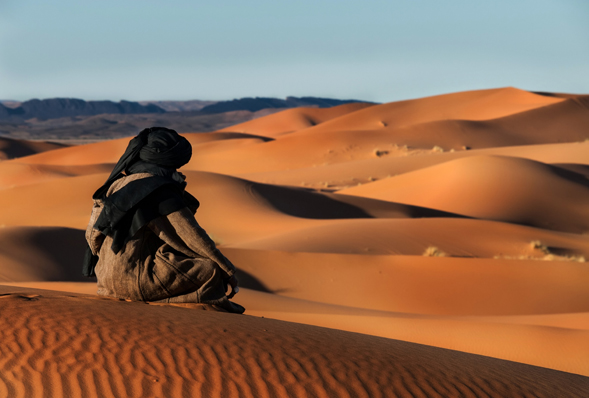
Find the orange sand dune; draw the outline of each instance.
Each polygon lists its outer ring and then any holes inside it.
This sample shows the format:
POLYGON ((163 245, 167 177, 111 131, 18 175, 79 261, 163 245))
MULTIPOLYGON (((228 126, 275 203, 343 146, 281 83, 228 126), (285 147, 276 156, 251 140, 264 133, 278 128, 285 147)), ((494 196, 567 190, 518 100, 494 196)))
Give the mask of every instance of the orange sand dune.
MULTIPOLYGON (((278 138, 273 141, 245 148, 220 142, 216 145, 227 149, 222 153, 204 151, 190 163, 189 168, 233 174, 295 169, 310 167, 321 167, 326 165, 373 158, 406 156, 435 148, 439 150, 455 150, 488 148, 569 142, 581 142, 589 138, 589 110, 572 99, 492 120, 467 120, 443 119, 414 124, 354 129, 347 124, 339 129, 323 129, 323 124, 278 138), (258 158, 264 158, 265 162, 259 162, 258 158)), ((348 119, 381 106, 372 107, 344 116, 348 119)))
MULTIPOLYGON (((123 153, 129 142, 130 138, 122 138, 120 139, 112 140, 77 146, 63 148, 33 155, 22 158, 17 161, 20 163, 41 164, 48 165, 67 165, 65 166, 78 165, 105 164, 110 163, 114 165, 123 153)), ((185 135, 194 147, 201 145, 217 141, 246 140, 253 140, 257 142, 263 142, 266 138, 240 133, 190 133, 185 135)))
POLYGON ((489 396, 555 396, 582 397, 588 385, 588 378, 537 367, 398 341, 266 319, 165 306, 156 306, 30 289, 2 287, 0 302, 4 321, 1 329, 3 345, 6 349, 0 377, 2 393, 8 396, 34 396, 39 395, 100 397, 121 396, 156 396, 165 397, 188 396, 224 397, 233 396, 257 397, 296 396, 402 396, 428 395, 461 396, 466 393, 489 396), (34 334, 20 332, 38 329, 34 334))
POLYGON ((495 155, 517 157, 534 160, 545 163, 566 164, 568 168, 579 168, 589 164, 589 142, 505 147, 440 153, 433 151, 418 151, 402 156, 385 156, 379 157, 375 155, 371 158, 332 164, 325 164, 297 169, 259 172, 239 172, 238 167, 234 167, 234 175, 254 181, 265 183, 307 187, 317 189, 329 189, 334 190, 352 187, 361 184, 394 176, 457 159, 473 156, 488 155, 495 155))
POLYGON ((421 206, 467 215, 473 217, 517 223, 555 230, 580 233, 589 231, 589 181, 583 176, 552 166, 529 160, 506 157, 486 156, 475 156, 456 160, 369 184, 340 191, 342 193, 421 206))
MULTIPOLYGON (((352 196, 316 193, 301 189, 264 185, 233 177, 210 173, 187 171, 188 191, 197 196, 202 205, 198 212, 198 220, 220 244, 265 237, 291 230, 323 224, 330 219, 364 218, 381 217, 385 218, 428 217, 452 216, 443 212, 352 196), (249 228, 236 228, 236 225, 249 225, 249 228)), ((108 175, 104 173, 75 176, 43 181, 33 184, 6 187, 0 197, 0 225, 11 226, 56 226, 85 229, 92 205, 91 198, 94 191, 103 184, 108 175), (44 202, 39 206, 40 196, 44 202)))
POLYGON ((434 247, 445 255, 460 257, 507 258, 531 257, 541 259, 551 254, 570 257, 579 261, 589 258, 589 236, 557 232, 504 223, 482 220, 443 218, 423 218, 419 219, 369 219, 335 220, 311 224, 307 227, 290 230, 267 237, 247 239, 227 244, 228 247, 262 250, 274 250, 296 252, 336 253, 374 255, 390 254, 403 255, 423 255, 429 247, 434 247), (532 242, 539 242, 536 248, 532 242))
POLYGON ((123 153, 129 142, 129 138, 118 139, 83 145, 59 149, 17 159, 19 163, 42 164, 49 165, 85 165, 111 163, 115 164, 123 153))
MULTIPOLYGON (((381 125, 364 128, 351 128, 343 126, 335 130, 329 130, 327 124, 298 132, 294 135, 317 134, 328 131, 344 131, 351 130, 358 131, 362 137, 369 131, 378 132, 388 132, 397 145, 405 145, 422 147, 441 146, 447 149, 453 148, 457 149, 463 146, 474 148, 514 145, 582 141, 588 138, 586 130, 589 125, 589 102, 581 101, 577 99, 559 100, 552 103, 542 103, 541 106, 526 108, 517 112, 504 114, 498 113, 495 117, 483 118, 476 116, 477 112, 491 111, 494 107, 510 105, 516 106, 520 103, 513 98, 508 103, 496 102, 494 106, 473 109, 473 114, 464 113, 465 109, 458 103, 446 101, 443 106, 448 108, 440 118, 428 119, 435 112, 428 112, 427 120, 408 123, 402 122, 408 113, 395 114, 396 109, 389 103, 390 109, 378 109, 383 118, 394 116, 394 123, 381 122, 381 125)), ((519 99, 532 96, 539 98, 534 94, 518 90, 517 96, 512 90, 506 89, 502 94, 509 94, 519 99)), ((415 100, 420 106, 425 106, 428 99, 415 100)), ((350 120, 354 116, 361 120, 361 115, 355 113, 345 117, 350 120)), ((377 110, 373 108, 364 113, 377 110)), ((431 98, 445 98, 445 96, 431 98)), ((469 93, 458 93, 464 95, 469 93)))
POLYGON ((37 141, 33 141, 14 139, 3 137, 0 140, 0 161, 3 160, 21 157, 65 147, 61 144, 60 144, 37 141))
MULTIPOLYGON (((269 293, 243 288, 238 297, 239 302, 248 308, 247 313, 251 315, 362 333, 414 342, 420 342, 428 345, 474 353, 585 375, 589 375, 589 365, 585 359, 589 348, 589 313, 545 315, 488 317, 466 317, 396 313, 355 308, 291 298, 269 293), (548 341, 559 341, 558 346, 545 343, 548 341), (483 338, 488 344, 481 345, 483 338)), ((96 283, 72 282, 23 282, 4 284, 19 287, 30 287, 74 293, 93 294, 96 290, 96 283)))
POLYGON ((188 190, 199 198, 201 205, 197 216, 199 221, 214 237, 218 243, 229 244, 265 237, 303 228, 329 224, 328 220, 366 218, 448 217, 452 215, 446 213, 412 206, 403 205, 366 198, 342 195, 326 194, 299 189, 261 184, 218 174, 186 171, 188 190), (236 225, 247 226, 247 228, 237 228, 236 225))
POLYGON ((303 129, 320 124, 332 119, 373 106, 375 104, 365 103, 351 103, 329 108, 306 108, 302 107, 289 109, 261 118, 239 124, 218 131, 221 132, 238 132, 275 137, 287 133, 303 129))
POLYGON ((322 304, 244 289, 239 298, 240 302, 248 308, 248 314, 362 333, 473 353, 585 375, 589 375, 589 364, 586 360, 589 349, 589 313, 549 315, 489 317, 466 317, 393 313, 322 304))
POLYGON ((438 120, 458 119, 467 120, 484 120, 493 119, 564 101, 560 98, 544 96, 510 87, 505 88, 471 91, 441 95, 405 101, 394 102, 378 105, 331 120, 311 128, 316 131, 370 130, 386 127, 399 127, 438 120))
MULTIPOLYGON (((435 146, 447 150, 476 149, 507 146, 570 142, 581 142, 589 138, 589 107, 581 107, 575 100, 568 100, 562 102, 491 120, 462 120, 452 119, 438 120, 399 127, 392 126, 369 130, 355 130, 356 134, 361 136, 361 145, 370 137, 387 137, 389 141, 373 139, 374 143, 380 151, 386 150, 387 144, 412 148, 430 149, 435 146)), ((315 136, 319 134, 326 134, 330 132, 319 132, 314 130, 301 132, 297 138, 301 139, 308 134, 315 136)), ((357 151, 363 151, 361 146, 353 149, 357 151)))
MULTIPOLYGON (((488 317, 425 315, 377 311, 291 298, 270 293, 243 288, 238 297, 239 302, 248 308, 248 314, 368 334, 423 343, 434 346, 481 354, 585 375, 589 375, 589 365, 585 360, 589 347, 589 313, 550 315, 488 317), (558 346, 544 343, 548 341, 559 341, 558 346), (520 347, 515 352, 512 347, 520 347)), ((31 287, 77 293, 93 294, 96 290, 96 283, 72 282, 38 282, 14 283, 9 286, 31 287)))
POLYGON ((8 161, 0 163, 0 189, 8 188, 48 181, 53 179, 84 175, 103 173, 109 173, 112 169, 112 164, 73 165, 69 166, 36 164, 20 163, 16 161, 8 161))
POLYGON ((589 312, 589 293, 586 288, 589 278, 589 270, 585 263, 556 261, 475 259, 464 258, 405 256, 370 256, 350 254, 300 253, 225 248, 224 253, 247 274, 267 290, 284 296, 324 303, 383 311, 422 314, 453 315, 520 315, 589 312))
POLYGON ((1 190, 0 201, 0 226, 55 226, 82 229, 86 228, 92 208, 92 195, 95 190, 102 185, 109 174, 94 174, 86 176, 77 176, 46 181, 33 184, 11 187, 1 190))
POLYGON ((390 340, 395 339, 473 353, 589 376, 589 270, 582 256, 589 257, 589 142, 585 142, 589 125, 588 96, 538 94, 507 88, 458 93, 379 105, 355 104, 332 108, 288 110, 212 133, 186 135, 195 150, 192 161, 184 168, 189 190, 202 202, 196 218, 238 268, 242 289, 235 301, 246 306, 247 314, 332 328, 323 329, 251 317, 196 311, 207 306, 193 305, 191 309, 115 301, 80 295, 96 292, 95 282, 83 283, 80 278, 85 229, 91 208, 91 194, 103 183, 129 141, 124 139, 52 150, 0 162, 0 281, 15 286, 0 289, 0 342, 0 396, 322 396, 485 396, 586 396, 589 378, 390 340), (22 286, 56 289, 71 293, 26 292, 22 286), (333 328, 389 338, 344 333, 333 328))

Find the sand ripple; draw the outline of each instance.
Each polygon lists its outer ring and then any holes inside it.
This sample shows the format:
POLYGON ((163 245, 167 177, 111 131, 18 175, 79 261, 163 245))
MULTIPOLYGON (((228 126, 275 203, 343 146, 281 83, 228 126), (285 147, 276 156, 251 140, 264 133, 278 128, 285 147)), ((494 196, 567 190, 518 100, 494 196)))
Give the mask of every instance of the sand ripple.
POLYGON ((0 294, 1 325, 0 330, 0 397, 66 396, 71 397, 412 397, 490 397, 523 396, 538 397, 585 397, 589 384, 589 378, 527 365, 393 340, 272 320, 190 309, 151 305, 25 289, 3 287, 0 294))

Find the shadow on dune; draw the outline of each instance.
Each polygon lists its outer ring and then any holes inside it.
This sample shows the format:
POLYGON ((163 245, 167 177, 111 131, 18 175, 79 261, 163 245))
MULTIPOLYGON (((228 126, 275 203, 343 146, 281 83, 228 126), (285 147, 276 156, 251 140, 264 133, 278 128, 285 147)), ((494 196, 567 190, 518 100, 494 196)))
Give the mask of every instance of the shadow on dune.
POLYGON ((463 215, 422 207, 348 195, 325 193, 320 193, 305 189, 254 183, 251 188, 252 192, 264 198, 272 206, 280 212, 296 217, 312 219, 345 219, 368 218, 416 218, 435 217, 470 218, 463 215))
MULTIPOLYGON (((85 232, 77 229, 53 227, 11 227, 0 229, 0 281, 17 282, 90 282, 96 279, 82 276, 81 269, 82 260, 86 249, 85 232)), ((238 270, 237 276, 242 287, 262 292, 273 293, 260 280, 246 271, 238 270)))
POLYGON ((251 274, 243 270, 238 267, 237 273, 236 275, 239 282, 239 286, 244 288, 251 289, 257 291, 269 293, 273 293, 273 291, 267 288, 261 281, 251 274))
POLYGON ((589 166, 585 165, 577 164, 551 164, 553 165, 548 165, 553 173, 564 179, 584 186, 589 188, 589 166))
POLYGON ((80 281, 87 282, 93 279, 81 276, 81 266, 86 246, 84 231, 70 228, 50 227, 9 227, 0 230, 0 255, 3 259, 2 275, 5 280, 18 282, 23 281, 80 281))

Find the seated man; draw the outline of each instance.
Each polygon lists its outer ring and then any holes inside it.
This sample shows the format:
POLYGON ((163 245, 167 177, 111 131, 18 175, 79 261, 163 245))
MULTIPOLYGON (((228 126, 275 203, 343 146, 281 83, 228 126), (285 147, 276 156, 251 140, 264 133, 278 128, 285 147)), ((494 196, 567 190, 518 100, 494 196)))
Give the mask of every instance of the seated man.
POLYGON ((238 291, 235 266, 216 248, 214 243, 193 217, 200 203, 185 190, 186 184, 184 176, 176 170, 191 160, 192 148, 188 141, 173 130, 160 127, 155 127, 144 130, 131 141, 106 182, 93 195, 94 205, 86 233, 88 248, 84 262, 84 275, 98 277, 98 295, 142 301, 180 303, 206 303, 230 312, 243 313, 244 308, 228 300, 238 291), (232 289, 227 296, 228 284, 232 289))

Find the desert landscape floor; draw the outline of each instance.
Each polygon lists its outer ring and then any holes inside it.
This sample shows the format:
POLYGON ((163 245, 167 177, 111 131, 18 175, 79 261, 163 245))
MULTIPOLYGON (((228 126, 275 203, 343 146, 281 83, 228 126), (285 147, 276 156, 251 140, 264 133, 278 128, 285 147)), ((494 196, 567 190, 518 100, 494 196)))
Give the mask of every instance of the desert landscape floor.
POLYGON ((586 397, 589 393, 589 183, 589 96, 535 93, 511 88, 456 93, 385 104, 349 104, 331 108, 298 108, 272 114, 214 132, 184 134, 193 146, 193 159, 180 170, 187 176, 187 189, 202 203, 195 217, 237 269, 241 290, 233 300, 247 308, 243 316, 208 311, 204 305, 165 306, 116 300, 96 296, 96 281, 82 277, 80 266, 86 245, 84 232, 90 216, 92 193, 103 183, 128 144, 128 138, 71 146, 15 140, 0 141, 0 178, 0 397, 60 396, 347 397, 450 397, 475 396, 586 397))
POLYGON ((0 394, 13 397, 51 396, 224 397, 337 397, 488 396, 584 397, 588 378, 563 372, 411 343, 263 318, 206 311, 206 306, 186 304, 187 308, 122 301, 81 294, 62 293, 35 289, 0 287, 1 335, 0 394))

